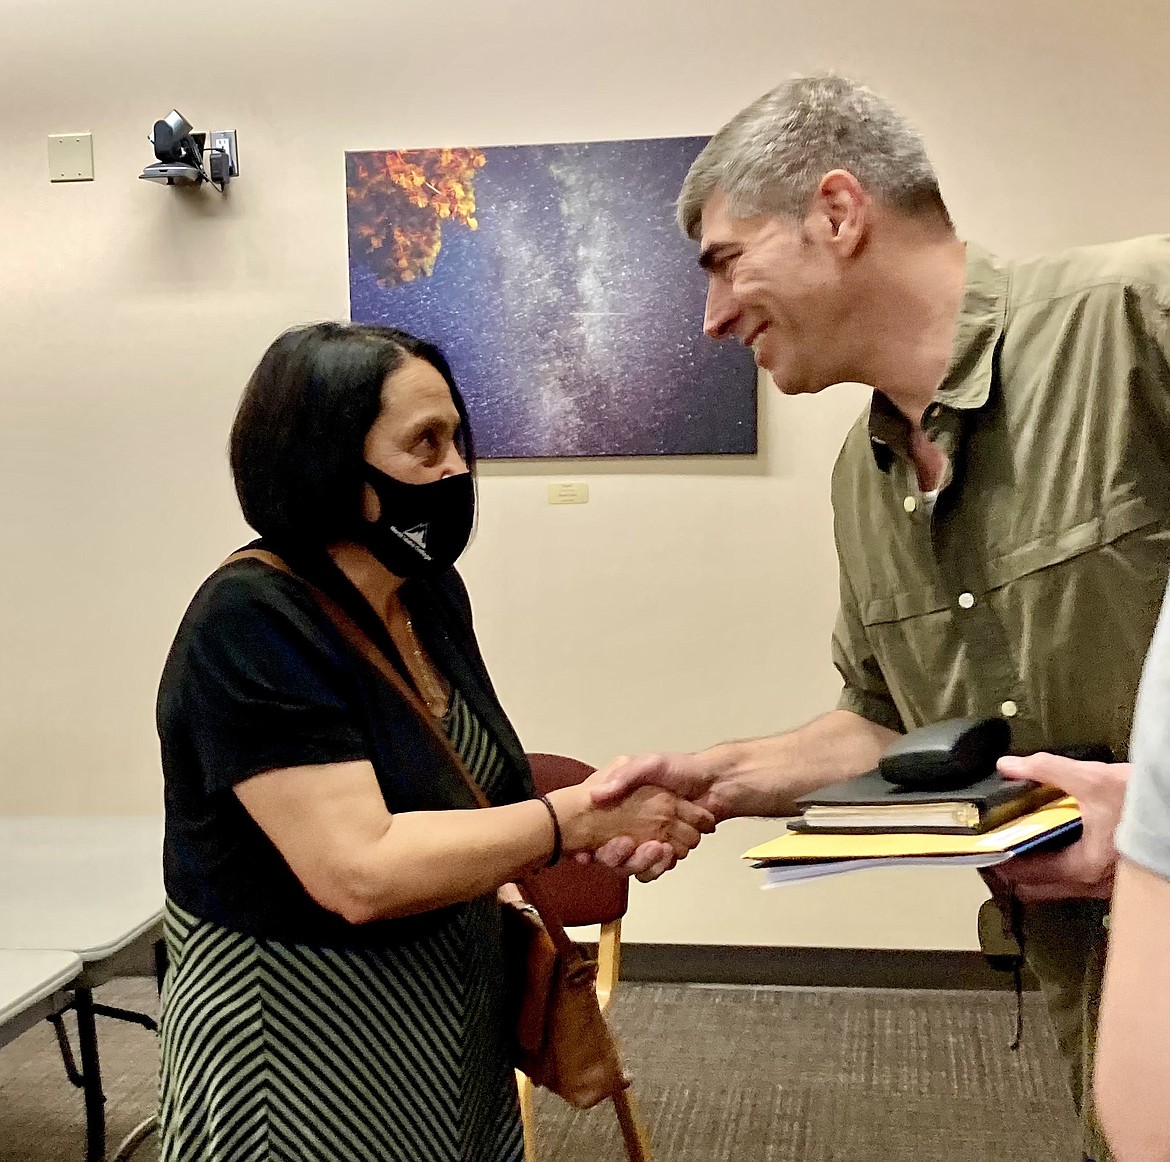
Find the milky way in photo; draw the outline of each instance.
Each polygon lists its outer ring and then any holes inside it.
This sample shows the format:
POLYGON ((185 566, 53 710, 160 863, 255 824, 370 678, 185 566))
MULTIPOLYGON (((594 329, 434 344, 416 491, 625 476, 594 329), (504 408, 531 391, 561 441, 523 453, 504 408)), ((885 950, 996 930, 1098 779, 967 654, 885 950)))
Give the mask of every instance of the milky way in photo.
MULTIPOLYGON (((701 137, 485 148, 473 176, 475 228, 445 219, 433 272, 396 285, 383 285, 356 243, 354 211, 350 216, 351 317, 356 321, 395 325, 438 342, 447 355, 470 408, 479 454, 491 458, 752 454, 756 449, 756 370, 750 353, 733 343, 714 343, 701 335, 706 280, 696 264, 697 247, 678 233, 673 205, 686 170, 706 141, 701 137)), ((384 154, 347 154, 347 176, 352 192, 363 162, 374 163, 384 154)))

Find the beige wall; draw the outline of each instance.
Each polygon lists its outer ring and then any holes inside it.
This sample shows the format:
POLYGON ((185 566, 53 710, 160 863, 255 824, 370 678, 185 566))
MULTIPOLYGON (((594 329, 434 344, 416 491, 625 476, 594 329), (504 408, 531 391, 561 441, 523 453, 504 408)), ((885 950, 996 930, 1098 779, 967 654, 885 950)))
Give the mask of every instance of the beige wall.
MULTIPOLYGON (((830 8, 765 0, 517 3, 259 3, 198 0, 171 8, 89 0, 0 2, 0 284, 4 357, 0 369, 0 812, 154 812, 160 799, 152 710, 155 682, 177 619, 200 577, 245 536, 227 477, 223 443, 244 376, 272 335, 292 322, 347 314, 343 151, 348 148, 526 142, 704 133, 790 71, 829 66, 864 77, 914 114, 928 137, 961 231, 1009 254, 1164 229, 1170 220, 1170 93, 1164 81, 1170 19, 1164 0, 1003 0, 942 4, 913 0, 846 0, 830 8), (199 126, 238 129, 244 174, 225 201, 209 190, 189 196, 135 180, 150 156, 148 126, 175 104, 199 126), (93 184, 49 185, 45 135, 74 130, 94 133, 97 180, 93 184), (186 24, 187 38, 159 33, 170 12, 186 24)), ((526 744, 601 761, 619 750, 686 746, 793 725, 828 705, 836 693, 826 649, 836 593, 825 484, 836 445, 863 396, 843 387, 816 401, 763 400, 763 451, 758 461, 535 465, 485 467, 481 534, 464 561, 488 658, 526 744), (588 479, 589 506, 549 508, 547 480, 588 479)), ((975 877, 875 875, 762 895, 735 856, 775 824, 735 823, 661 886, 637 890, 627 934, 634 940, 969 947, 975 877)))

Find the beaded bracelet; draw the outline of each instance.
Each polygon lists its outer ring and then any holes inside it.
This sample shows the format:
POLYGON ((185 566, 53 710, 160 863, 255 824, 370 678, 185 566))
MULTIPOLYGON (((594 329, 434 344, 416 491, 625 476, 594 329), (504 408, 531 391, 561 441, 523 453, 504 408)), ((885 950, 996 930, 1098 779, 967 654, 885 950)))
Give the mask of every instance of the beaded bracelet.
POLYGON ((551 867, 558 863, 562 854, 562 834, 558 816, 549 798, 545 795, 540 795, 539 800, 544 805, 548 812, 553 825, 553 847, 546 866, 551 867))

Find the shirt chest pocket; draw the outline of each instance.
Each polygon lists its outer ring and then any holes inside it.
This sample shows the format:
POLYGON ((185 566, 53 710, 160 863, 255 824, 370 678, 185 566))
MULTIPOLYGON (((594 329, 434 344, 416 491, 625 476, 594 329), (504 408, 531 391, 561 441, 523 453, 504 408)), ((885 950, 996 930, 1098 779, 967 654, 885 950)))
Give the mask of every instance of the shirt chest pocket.
POLYGON ((1016 685, 1036 669, 1051 674, 1068 669, 1069 642, 1091 643, 1090 654, 1102 659, 1132 635, 1116 624, 1119 614, 1132 621, 1154 563, 1166 554, 1162 519, 1148 503, 1135 498, 1103 515, 1031 540, 1002 554, 982 559, 978 553, 956 551, 950 561, 938 561, 919 588, 887 593, 859 593, 858 609, 868 644, 906 721, 926 721, 957 714, 988 712, 1015 692, 1016 685))
POLYGON ((965 706, 941 712, 940 707, 949 700, 961 669, 962 644, 950 613, 951 606, 938 584, 924 584, 921 589, 901 591, 860 601, 858 609, 868 647, 902 719, 907 728, 953 714, 965 713, 965 706))
POLYGON ((905 622, 931 614, 944 611, 951 605, 943 593, 941 585, 927 581, 919 588, 905 590, 885 595, 871 596, 860 601, 859 610, 862 622, 868 629, 905 622))
POLYGON ((993 590, 1009 585, 1101 549, 1135 533, 1158 525, 1163 521, 1158 512, 1141 496, 1133 496, 1114 506, 1107 512, 1058 531, 1037 536, 1020 545, 992 558, 986 568, 986 589, 993 590))
MULTIPOLYGON (((893 587, 886 579, 872 574, 855 583, 861 620, 868 629, 956 611, 969 610, 986 596, 1026 578, 1086 555, 1140 531, 1164 523, 1158 512, 1141 497, 1132 497, 1112 508, 1109 512, 1055 532, 1034 536, 1003 551, 981 554, 968 542, 956 544, 950 553, 932 561, 924 568, 912 569, 918 585, 893 587)), ((896 566, 889 577, 898 577, 896 566)))

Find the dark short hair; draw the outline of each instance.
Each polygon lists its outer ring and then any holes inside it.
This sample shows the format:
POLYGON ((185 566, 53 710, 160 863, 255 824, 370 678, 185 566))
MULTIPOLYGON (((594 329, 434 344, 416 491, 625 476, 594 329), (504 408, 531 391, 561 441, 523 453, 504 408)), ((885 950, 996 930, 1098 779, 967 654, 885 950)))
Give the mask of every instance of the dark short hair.
POLYGON ((263 537, 320 548, 353 535, 360 521, 365 438, 381 411, 383 383, 412 356, 426 361, 444 377, 459 415, 457 444, 472 473, 475 469, 474 447, 466 406, 445 356, 436 345, 393 327, 327 322, 290 329, 271 344, 248 381, 236 413, 230 437, 230 459, 236 490, 245 520, 263 537))

